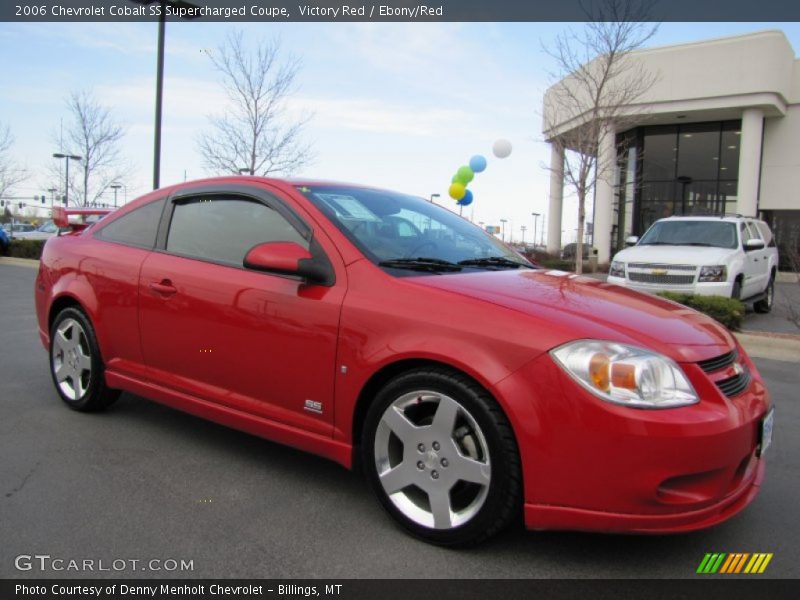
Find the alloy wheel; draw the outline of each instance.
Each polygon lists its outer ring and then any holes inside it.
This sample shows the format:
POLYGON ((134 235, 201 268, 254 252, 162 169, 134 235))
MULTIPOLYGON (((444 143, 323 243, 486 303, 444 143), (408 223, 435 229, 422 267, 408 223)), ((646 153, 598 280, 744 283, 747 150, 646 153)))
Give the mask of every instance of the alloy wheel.
POLYGON ((439 530, 453 529, 466 523, 476 515, 485 502, 490 485, 492 472, 488 446, 484 435, 475 419, 464 406, 449 396, 434 391, 415 391, 401 395, 387 407, 379 421, 375 436, 374 451, 375 464, 380 484, 390 500, 401 513, 417 524, 439 530))
POLYGON ((79 400, 86 394, 91 378, 92 364, 90 348, 86 333, 80 323, 72 318, 67 318, 56 327, 52 348, 52 368, 57 384, 64 395, 71 400, 79 400))

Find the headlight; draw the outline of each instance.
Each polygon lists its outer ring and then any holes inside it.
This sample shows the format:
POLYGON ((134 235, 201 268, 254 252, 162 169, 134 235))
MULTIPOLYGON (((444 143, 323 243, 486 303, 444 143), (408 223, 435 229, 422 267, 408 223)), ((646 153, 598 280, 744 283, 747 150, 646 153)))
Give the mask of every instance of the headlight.
POLYGON ((619 277, 624 278, 625 276, 625 266, 623 262, 613 261, 610 266, 609 271, 609 276, 619 277))
POLYGON ((584 387, 600 398, 613 403, 640 408, 668 408, 690 405, 699 402, 699 398, 679 366, 667 357, 638 348, 612 342, 583 340, 567 344, 551 351, 556 362, 584 387))
POLYGON ((698 280, 700 282, 724 282, 727 277, 727 271, 725 265, 718 265, 716 266, 703 266, 701 268, 698 280))

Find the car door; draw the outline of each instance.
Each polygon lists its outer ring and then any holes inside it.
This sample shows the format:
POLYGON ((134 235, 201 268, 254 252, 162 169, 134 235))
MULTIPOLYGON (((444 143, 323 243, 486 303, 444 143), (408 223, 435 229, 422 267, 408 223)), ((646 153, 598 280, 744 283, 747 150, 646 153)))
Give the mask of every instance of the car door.
MULTIPOLYGON (((766 285, 766 279, 769 267, 768 261, 765 256, 765 249, 747 251, 745 248, 746 264, 746 274, 742 292, 742 298, 748 298, 763 291, 766 285)), ((744 224, 744 229, 742 233, 742 244, 743 248, 746 241, 752 239, 762 240, 760 233, 752 221, 746 221, 744 224)))
POLYGON ((226 194, 224 190, 183 193, 170 199, 155 250, 143 264, 140 277, 140 325, 144 358, 153 382, 197 398, 317 433, 332 433, 335 353, 344 282, 339 280, 331 287, 309 285, 297 277, 252 271, 243 267, 244 254, 256 244, 272 241, 291 241, 309 249, 312 230, 281 201, 263 191, 256 195, 226 194))

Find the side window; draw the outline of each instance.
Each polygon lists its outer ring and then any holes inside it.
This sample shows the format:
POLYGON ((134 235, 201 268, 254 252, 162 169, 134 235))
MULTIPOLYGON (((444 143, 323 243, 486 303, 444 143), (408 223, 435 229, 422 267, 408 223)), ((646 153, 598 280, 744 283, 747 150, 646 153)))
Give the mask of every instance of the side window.
POLYGON ((758 229, 753 222, 747 222, 747 231, 746 240, 749 239, 761 239, 760 233, 758 229))
POLYGON ((764 221, 753 222, 761 234, 761 236, 765 243, 768 247, 776 247, 774 237, 768 226, 764 221))
POLYGON ((113 242, 146 248, 150 248, 154 246, 159 223, 165 199, 160 199, 148 203, 118 218, 104 226, 95 234, 98 238, 113 242))
POLYGON ((294 241, 308 250, 309 244, 293 226, 275 210, 257 201, 237 198, 215 197, 200 197, 176 203, 169 228, 166 247, 168 252, 230 265, 241 267, 246 253, 254 246, 260 243, 276 241, 294 241))

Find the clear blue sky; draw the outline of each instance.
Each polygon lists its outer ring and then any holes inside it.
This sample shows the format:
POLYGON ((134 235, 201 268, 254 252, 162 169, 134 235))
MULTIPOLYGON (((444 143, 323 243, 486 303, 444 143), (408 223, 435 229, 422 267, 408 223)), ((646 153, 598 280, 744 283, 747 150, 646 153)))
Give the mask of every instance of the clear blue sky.
MULTIPOLYGON (((207 115, 224 109, 224 97, 205 50, 216 48, 230 29, 240 26, 251 43, 261 37, 280 36, 285 51, 302 58, 303 66, 292 110, 315 114, 305 133, 316 154, 315 163, 296 174, 371 184, 419 195, 441 194, 440 203, 453 207, 446 193, 452 174, 475 153, 489 157, 489 167, 470 185, 477 199, 464 213, 490 225, 508 218, 518 240, 521 225, 527 225, 529 241, 533 224, 530 212, 546 213, 549 175, 541 166, 549 161, 549 151, 540 138, 541 96, 549 81, 550 61, 541 49, 560 31, 580 24, 517 23, 513 24, 343 24, 256 24, 192 23, 168 24, 161 185, 206 176, 195 144, 197 133, 207 125, 207 115), (504 161, 491 157, 491 144, 500 137, 510 139, 515 149, 504 161)), ((66 117, 65 101, 71 90, 91 89, 127 129, 123 150, 132 168, 125 182, 129 200, 148 190, 151 180, 156 24, 72 24, 0 24, 0 53, 4 58, 4 81, 0 99, 0 122, 10 125, 16 141, 13 153, 32 173, 31 179, 16 190, 17 195, 38 195, 49 185, 45 173, 61 117, 66 117)), ((770 29, 782 29, 796 50, 800 47, 800 23, 664 23, 650 45, 656 46, 770 29)), ((574 205, 567 204, 564 225, 567 241, 574 226, 574 205)))

